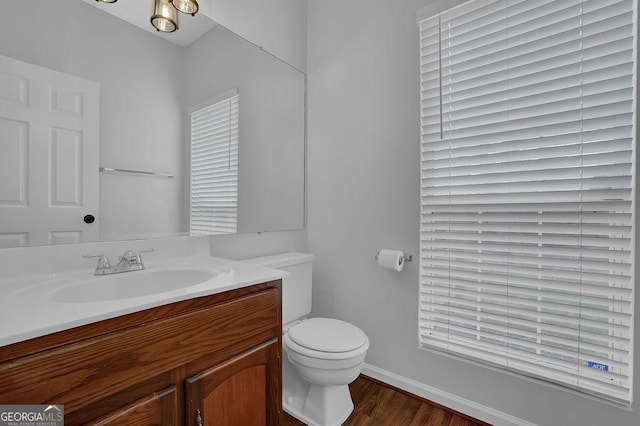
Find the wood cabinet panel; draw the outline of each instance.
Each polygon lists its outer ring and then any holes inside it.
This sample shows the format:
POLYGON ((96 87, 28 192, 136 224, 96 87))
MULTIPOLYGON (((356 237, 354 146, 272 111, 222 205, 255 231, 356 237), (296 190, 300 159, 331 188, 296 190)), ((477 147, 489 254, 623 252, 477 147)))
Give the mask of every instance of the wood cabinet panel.
POLYGON ((177 422, 177 407, 178 403, 177 398, 176 385, 170 388, 156 393, 145 398, 142 398, 115 411, 97 420, 87 423, 88 426, 174 426, 177 422))
POLYGON ((267 395, 266 391, 267 373, 267 366, 263 364, 246 368, 232 376, 215 388, 203 402, 204 426, 232 426, 237 423, 246 426, 263 426, 267 424, 267 395))
POLYGON ((116 393, 112 393, 106 388, 105 393, 106 397, 74 411, 70 411, 65 408, 65 424, 70 425, 84 425, 96 419, 108 417, 109 414, 117 412, 133 402, 149 398, 149 396, 170 388, 176 387, 176 399, 181 402, 178 405, 178 416, 180 419, 183 403, 184 395, 182 390, 183 386, 174 386, 180 382, 181 377, 176 377, 171 371, 159 374, 147 380, 136 383, 127 389, 116 393))
POLYGON ((187 379, 186 390, 188 425, 199 426, 197 418, 201 417, 203 426, 262 426, 279 424, 279 417, 281 394, 279 340, 273 340, 187 379))

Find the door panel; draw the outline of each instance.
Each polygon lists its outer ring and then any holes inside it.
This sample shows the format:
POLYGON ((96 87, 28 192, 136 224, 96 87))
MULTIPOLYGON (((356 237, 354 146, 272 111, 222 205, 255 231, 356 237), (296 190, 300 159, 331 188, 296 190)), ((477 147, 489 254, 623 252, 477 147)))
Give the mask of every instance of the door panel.
POLYGON ((0 208, 5 207, 16 207, 28 205, 28 157, 29 153, 28 138, 28 123, 20 121, 0 118, 0 144, 2 144, 0 159, 0 182, 4 182, 0 187, 0 208))
POLYGON ((51 128, 49 142, 49 158, 50 162, 49 169, 50 173, 49 180, 49 198, 51 207, 82 207, 82 133, 78 131, 66 129, 51 128))
POLYGON ((0 55, 0 183, 0 247, 51 244, 62 242, 88 242, 97 240, 98 223, 86 224, 82 219, 87 214, 98 216, 99 103, 99 84, 0 55))

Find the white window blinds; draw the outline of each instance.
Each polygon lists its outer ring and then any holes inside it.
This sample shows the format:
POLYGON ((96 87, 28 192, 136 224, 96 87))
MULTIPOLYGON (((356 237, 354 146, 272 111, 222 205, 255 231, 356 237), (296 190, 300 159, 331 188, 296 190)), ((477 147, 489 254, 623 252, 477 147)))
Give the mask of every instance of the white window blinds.
POLYGON ((420 21, 421 91, 421 171, 420 302, 419 327, 420 343, 622 402, 631 401, 633 313, 633 257, 634 189, 637 3, 633 0, 476 0, 420 21))
POLYGON ((191 170, 190 235, 204 235, 233 233, 237 232, 238 145, 239 96, 235 90, 233 95, 206 107, 197 110, 191 113, 191 170))

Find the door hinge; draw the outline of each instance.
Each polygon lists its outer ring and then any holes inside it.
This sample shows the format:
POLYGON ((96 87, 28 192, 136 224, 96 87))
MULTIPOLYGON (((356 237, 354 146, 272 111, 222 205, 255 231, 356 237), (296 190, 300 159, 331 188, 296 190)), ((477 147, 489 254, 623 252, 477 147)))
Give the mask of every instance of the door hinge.
POLYGON ((197 409, 196 412, 195 417, 195 421, 197 426, 201 426, 203 425, 203 421, 200 409, 197 409))

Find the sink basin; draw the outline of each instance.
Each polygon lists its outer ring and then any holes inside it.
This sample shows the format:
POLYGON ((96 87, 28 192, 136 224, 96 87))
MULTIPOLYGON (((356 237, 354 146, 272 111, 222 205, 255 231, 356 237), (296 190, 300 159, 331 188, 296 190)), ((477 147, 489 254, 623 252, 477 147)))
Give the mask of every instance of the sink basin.
POLYGON ((52 295, 54 300, 62 302, 95 302, 125 299, 168 292, 188 287, 202 283, 220 275, 220 271, 205 269, 177 269, 175 270, 148 270, 93 277, 58 289, 52 295))

